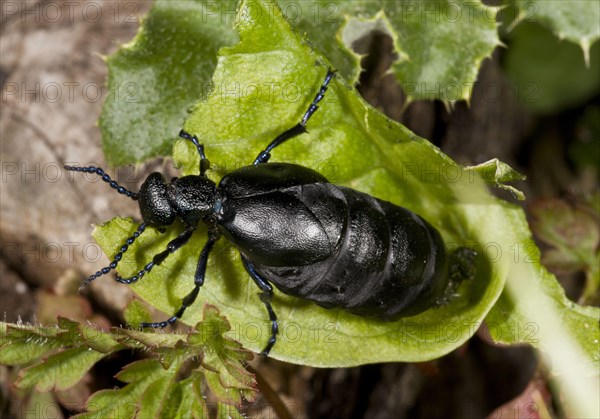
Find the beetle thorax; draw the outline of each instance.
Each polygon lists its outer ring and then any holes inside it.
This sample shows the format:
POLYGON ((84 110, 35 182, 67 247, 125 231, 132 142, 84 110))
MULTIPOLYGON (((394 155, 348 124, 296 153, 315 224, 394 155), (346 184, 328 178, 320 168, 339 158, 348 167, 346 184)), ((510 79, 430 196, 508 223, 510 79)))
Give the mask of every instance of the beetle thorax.
POLYGON ((206 177, 195 175, 190 175, 174 180, 167 188, 169 201, 176 214, 186 223, 192 225, 196 224, 213 212, 216 196, 216 184, 206 177))

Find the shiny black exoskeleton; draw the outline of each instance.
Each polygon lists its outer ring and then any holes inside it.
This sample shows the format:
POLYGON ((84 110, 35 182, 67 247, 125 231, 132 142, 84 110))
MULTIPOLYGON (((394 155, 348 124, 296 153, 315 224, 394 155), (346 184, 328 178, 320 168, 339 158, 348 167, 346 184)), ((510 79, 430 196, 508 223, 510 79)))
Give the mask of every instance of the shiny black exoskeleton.
POLYGON ((257 157, 253 164, 227 174, 217 185, 205 175, 209 165, 202 146, 195 137, 181 130, 180 136, 194 143, 201 158, 199 174, 176 178, 170 183, 158 172, 150 174, 137 194, 117 185, 101 168, 65 166, 67 170, 95 173, 119 192, 139 201, 143 222, 122 247, 110 265, 90 276, 81 287, 115 268, 128 248, 147 226, 162 228, 170 226, 179 217, 186 226, 185 230, 135 275, 129 278, 115 277, 119 283, 133 284, 187 242, 201 221, 208 225, 208 240, 201 252, 194 279, 195 287, 183 300, 181 308, 165 322, 143 323, 142 327, 164 327, 176 321, 195 300, 204 281, 208 257, 214 243, 223 235, 239 250, 246 270, 262 292, 260 298, 267 308, 272 327, 271 337, 262 353, 267 355, 275 343, 278 330, 277 319, 271 305, 273 290, 271 283, 284 293, 309 300, 327 308, 340 307, 358 315, 385 320, 416 314, 435 306, 449 285, 446 250, 439 232, 423 219, 411 211, 351 189, 331 184, 320 174, 303 166, 287 163, 267 163, 272 149, 287 140, 305 132, 306 123, 318 107, 335 72, 329 70, 322 86, 300 122, 274 139, 257 157))

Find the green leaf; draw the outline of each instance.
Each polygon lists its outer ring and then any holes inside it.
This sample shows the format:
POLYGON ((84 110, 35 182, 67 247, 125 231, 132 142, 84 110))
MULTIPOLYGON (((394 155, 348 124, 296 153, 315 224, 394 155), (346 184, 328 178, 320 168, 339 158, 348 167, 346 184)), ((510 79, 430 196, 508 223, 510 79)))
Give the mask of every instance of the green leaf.
POLYGON ((3 323, 3 330, 1 331, 0 352, 0 364, 13 366, 26 364, 31 362, 40 357, 61 347, 63 343, 55 338, 60 330, 55 327, 40 327, 21 325, 8 325, 3 323))
POLYGON ((391 69, 409 99, 440 99, 447 103, 469 98, 482 61, 491 55, 495 47, 500 44, 496 26, 497 9, 477 1, 420 0, 407 2, 375 1, 370 0, 335 2, 327 1, 307 2, 279 1, 284 13, 301 32, 305 31, 313 44, 329 58, 334 66, 353 84, 357 83, 360 70, 360 55, 353 50, 358 42, 376 33, 384 33, 390 36, 393 42, 393 52, 398 57, 391 69))
POLYGON ((79 347, 65 350, 50 356, 40 363, 31 367, 25 369, 20 372, 20 376, 17 386, 21 388, 26 388, 35 387, 37 391, 62 390, 68 389, 80 381, 83 377, 96 362, 106 355, 85 347, 79 347))
POLYGON ((231 406, 223 403, 218 403, 217 408, 217 419, 243 419, 246 417, 241 414, 238 410, 231 406))
POLYGON ((174 348, 178 342, 186 340, 186 334, 171 333, 167 334, 163 333, 142 332, 137 330, 129 329, 122 329, 116 328, 115 331, 116 339, 124 345, 128 347, 151 349, 154 348, 174 348))
POLYGON ((110 334, 89 325, 81 324, 66 318, 58 317, 58 325, 61 330, 58 336, 63 345, 79 345, 83 344, 98 352, 106 353, 122 349, 118 342, 110 334))
POLYGON ((37 362, 32 366, 21 371, 17 386, 21 388, 34 388, 39 392, 54 390, 68 390, 76 384, 98 360, 110 353, 127 348, 141 350, 152 358, 129 365, 116 377, 127 384, 123 389, 102 391, 91 396, 87 401, 88 412, 77 417, 176 417, 180 418, 203 417, 206 411, 204 396, 201 392, 205 371, 210 374, 210 388, 215 387, 217 397, 237 406, 241 403, 242 397, 249 401, 255 400, 256 386, 253 374, 245 369, 246 362, 252 358, 252 354, 241 348, 240 344, 222 335, 231 329, 229 324, 214 306, 207 306, 201 323, 192 332, 185 334, 147 333, 129 329, 114 328, 108 333, 59 317, 57 327, 29 326, 0 323, 2 342, 2 364, 20 365, 30 362, 37 362), (181 380, 183 372, 188 376, 181 380), (43 360, 38 359, 43 355, 47 357, 43 360), (44 350, 35 350, 36 346, 44 350))
POLYGON ((555 272, 562 273, 571 273, 583 270, 586 274, 586 285, 578 301, 591 305, 600 303, 600 267, 598 262, 600 253, 599 247, 600 241, 600 211, 582 200, 578 201, 572 206, 563 201, 555 200, 538 201, 530 207, 533 216, 532 225, 533 230, 540 240, 553 247, 543 252, 542 259, 543 264, 555 272))
POLYGON ((491 336, 496 341, 507 344, 528 343, 541 350, 554 375, 560 376, 565 399, 569 400, 575 411, 574 417, 598 417, 597 395, 599 390, 598 386, 591 386, 581 379, 581 375, 598 376, 600 369, 600 354, 598 350, 600 343, 600 310, 596 307, 587 307, 578 305, 569 300, 556 278, 547 272, 540 262, 540 253, 533 243, 524 217, 520 211, 506 227, 502 234, 514 237, 514 244, 510 248, 509 259, 514 259, 509 265, 507 286, 485 320, 491 336))
POLYGON ((2 324, 6 327, 2 333, 0 357, 0 364, 9 365, 21 365, 29 363, 43 356, 51 353, 59 349, 71 346, 79 346, 83 344, 88 348, 104 353, 120 349, 119 344, 108 334, 98 329, 75 322, 65 318, 59 317, 56 326, 2 324))
POLYGON ((232 14, 223 12, 235 10, 235 1, 215 1, 209 2, 198 0, 174 1, 158 0, 145 18, 137 35, 133 41, 123 46, 106 60, 109 69, 108 88, 109 94, 105 102, 100 121, 105 155, 110 164, 118 164, 142 161, 151 157, 169 154, 172 142, 179 131, 172 129, 181 125, 186 115, 186 109, 208 91, 210 78, 216 63, 217 48, 236 42, 236 35, 231 26, 232 14))
POLYGON ((589 47, 600 38, 600 6, 598 2, 585 0, 558 1, 552 2, 545 0, 516 0, 515 5, 517 12, 515 24, 523 21, 541 23, 547 27, 560 39, 566 39, 582 47, 587 62, 589 62, 589 47))
POLYGON ((514 197, 520 200, 525 200, 525 195, 521 191, 509 185, 506 185, 505 182, 524 180, 526 177, 517 172, 508 165, 496 159, 492 159, 492 160, 473 166, 468 167, 467 170, 472 170, 479 174, 486 182, 499 188, 507 190, 512 193, 514 197))
POLYGON ((164 417, 180 419, 203 419, 208 416, 207 409, 201 389, 202 377, 200 373, 193 371, 188 378, 178 382, 173 389, 169 403, 165 406, 164 417))
POLYGON ((531 210, 533 216, 532 227, 540 239, 546 243, 556 248, 574 262, 584 267, 591 267, 596 264, 596 254, 600 240, 600 235, 598 221, 598 214, 587 213, 583 208, 572 207, 562 200, 544 200, 532 205, 531 210))
POLYGON ((256 383, 252 374, 247 371, 244 366, 245 362, 251 359, 251 354, 243 350, 239 343, 225 337, 225 333, 231 330, 229 322, 221 315, 215 307, 208 305, 204 309, 203 317, 204 321, 196 326, 197 334, 190 335, 188 342, 194 345, 199 345, 209 347, 202 362, 203 367, 207 370, 205 374, 207 384, 220 402, 232 405, 240 405, 242 397, 248 401, 255 401, 256 383))
POLYGON ((100 391, 91 396, 87 404, 88 412, 80 417, 123 417, 132 418, 161 417, 203 417, 206 408, 201 391, 203 376, 210 389, 216 389, 215 395, 219 398, 224 394, 236 394, 236 404, 240 404, 242 395, 252 401, 256 390, 247 383, 254 384, 252 374, 245 370, 241 363, 249 358, 250 354, 240 348, 239 344, 223 337, 222 333, 229 329, 228 323, 213 306, 205 310, 203 322, 196 325, 196 332, 190 334, 185 337, 173 334, 154 334, 131 331, 121 332, 121 341, 125 344, 142 347, 158 357, 130 364, 115 377, 128 385, 120 389, 100 391), (197 359, 205 360, 211 354, 218 354, 221 362, 217 362, 208 369, 193 369, 185 379, 179 381, 183 366, 197 359), (228 372, 232 369, 242 370, 241 374, 234 377, 228 372), (153 337, 163 339, 161 343, 153 337))
POLYGON ((124 313, 124 317, 127 323, 132 326, 136 326, 143 322, 151 322, 151 317, 150 313, 143 303, 138 300, 132 300, 126 307, 124 313))
MULTIPOLYGON (((503 208, 489 195, 478 176, 461 168, 428 143, 369 107, 355 92, 339 78, 334 81, 308 127, 309 133, 278 148, 272 160, 299 163, 327 174, 332 182, 343 184, 404 206, 423 216, 441 231, 450 248, 497 240, 498 227, 506 221, 503 208)), ((187 131, 198 135, 215 169, 208 174, 215 178, 241 165, 250 163, 267 142, 299 120, 322 82, 327 66, 324 57, 312 52, 277 13, 267 13, 267 6, 260 2, 252 2, 256 16, 270 16, 268 21, 252 18, 239 19, 236 26, 241 38, 240 45, 221 50, 213 81, 215 88, 195 109, 185 125, 187 131)), ((474 323, 481 322, 501 292, 506 275, 506 267, 494 265, 481 258, 478 278, 458 289, 460 296, 449 305, 393 323, 378 322, 349 314, 342 310, 326 310, 305 301, 277 293, 272 304, 280 320, 280 335, 271 356, 284 360, 316 366, 343 366, 386 361, 420 361, 436 358, 459 346, 475 332, 474 323)), ((233 247, 222 239, 215 246, 209 259, 207 279, 196 304, 186 310, 183 321, 191 325, 198 319, 203 302, 217 305, 232 323, 231 336, 256 352, 263 348, 270 334, 270 324, 264 307, 257 296, 258 290, 247 276, 233 247)), ((132 287, 141 297, 170 315, 178 309, 184 296, 190 292, 199 253, 206 240, 206 230, 202 226, 185 246, 132 287)), ((177 225, 164 234, 148 229, 136 242, 118 266, 121 276, 133 275, 183 229, 177 225)), ((136 227, 130 220, 117 219, 95 230, 94 236, 110 258, 136 227)), ((197 173, 199 159, 193 145, 180 141, 175 145, 174 157, 184 174, 197 173)))
POLYGON ((143 402, 150 402, 152 395, 161 400, 165 393, 159 394, 153 384, 160 383, 173 378, 178 366, 173 365, 173 369, 165 370, 156 359, 148 359, 131 363, 115 377, 128 384, 120 389, 98 391, 91 396, 86 403, 87 413, 75 417, 80 418, 106 417, 127 418, 158 417, 155 409, 150 416, 137 415, 141 408, 147 413, 150 406, 144 405, 143 402))
POLYGON ((379 32, 389 35, 393 41, 393 52, 398 57, 392 66, 392 71, 410 99, 440 99, 447 103, 469 98, 482 61, 491 55, 495 47, 500 44, 496 24, 497 9, 477 1, 421 0, 406 2, 375 1, 371 0, 298 2, 290 0, 279 2, 284 13, 302 33, 306 32, 310 40, 353 85, 357 82, 360 71, 360 55, 352 50, 360 40, 379 32))
MULTIPOLYGON (((189 107, 202 98, 214 87, 210 82, 216 64, 218 48, 236 43, 237 35, 232 26, 236 0, 207 2, 199 0, 179 1, 157 0, 145 19, 136 37, 106 59, 109 70, 108 94, 100 120, 105 155, 110 164, 139 162, 151 157, 168 154, 176 135, 189 107)), ((361 55, 352 50, 355 43, 378 32, 387 33, 394 41, 394 53, 399 57, 391 69, 410 99, 440 99, 448 103, 469 97, 481 63, 499 43, 495 21, 496 8, 484 5, 479 1, 422 0, 407 2, 395 2, 376 0, 333 1, 323 0, 308 2, 281 0, 279 3, 298 31, 329 58, 334 66, 353 84, 359 80, 361 55)), ((253 18, 253 14, 260 13, 268 19, 279 11, 276 3, 268 3, 264 8, 251 2, 245 4, 242 19, 253 18)), ((290 91, 288 95, 299 93, 290 91)))
POLYGON ((489 58, 496 46, 500 45, 497 30, 496 19, 497 9, 477 1, 424 1, 401 3, 406 6, 396 14, 390 16, 390 20, 398 32, 398 44, 401 59, 393 65, 396 77, 409 97, 420 99, 440 99, 447 103, 452 103, 460 99, 469 100, 481 63, 485 58, 489 58), (407 13, 407 8, 417 7, 417 13, 407 13))
MULTIPOLYGON (((275 149, 272 161, 291 161, 327 173, 330 180, 399 204, 423 216, 440 231, 450 249, 469 245, 479 250, 476 279, 462 284, 455 299, 445 306, 392 323, 383 323, 351 315, 342 310, 326 310, 303 300, 276 293, 272 304, 279 317, 281 331, 271 356, 291 362, 319 366, 348 366, 371 362, 431 360, 452 350, 469 338, 485 319, 492 326, 492 335, 500 341, 521 342, 529 321, 538 324, 544 338, 532 343, 556 358, 553 335, 572 348, 568 360, 592 371, 598 358, 598 309, 581 307, 567 301, 557 281, 539 265, 539 252, 532 242, 523 211, 490 195, 477 171, 460 167, 433 146, 372 109, 340 77, 333 80, 317 114, 308 122, 308 133, 275 149), (508 291, 498 300, 507 279, 530 286, 521 292, 508 291), (547 323, 539 320, 548 310, 553 321, 557 316, 566 320, 547 323), (536 301, 536 313, 526 309, 536 301), (498 330, 508 332, 498 338, 498 330)), ((298 122, 322 82, 327 66, 326 59, 308 48, 275 11, 269 15, 265 3, 253 2, 270 20, 238 19, 237 27, 242 42, 221 52, 213 78, 215 88, 202 103, 197 105, 184 127, 199 138, 213 164, 209 176, 216 179, 234 168, 251 163, 258 151, 277 135, 298 122)), ((199 301, 217 305, 231 322, 230 335, 255 351, 263 348, 271 332, 267 314, 233 247, 222 239, 213 249, 199 301)), ((206 229, 200 228, 185 246, 133 287, 138 294, 171 316, 179 307, 182 299, 192 288, 197 258, 206 239, 206 229)), ((165 234, 148 231, 123 259, 121 275, 134 274, 184 228, 178 224, 165 234)), ((136 227, 132 222, 120 219, 98 229, 95 235, 109 256, 136 227)), ((199 159, 194 146, 183 140, 175 144, 174 158, 184 174, 197 173, 199 159)), ((187 309, 182 321, 192 324, 200 316, 201 302, 187 309)), ((493 179, 504 181, 515 176, 502 165, 495 165, 493 179)), ((217 389, 215 377, 206 378, 217 389)), ((590 396, 590 389, 582 389, 581 394, 590 396)))
POLYGON ((139 399, 139 404, 140 408, 137 414, 137 417, 142 418, 152 418, 163 417, 163 411, 170 409, 169 404, 171 397, 171 393, 175 384, 175 374, 177 370, 176 369, 168 375, 157 379, 148 386, 139 399))
MULTIPOLYGON (((570 42, 556 38, 550 31, 538 24, 530 22, 526 22, 517 26, 508 36, 508 47, 503 64, 509 76, 513 81, 516 95, 520 102, 535 112, 544 114, 555 113, 563 109, 580 105, 589 100, 600 92, 600 42, 596 42, 589 50, 589 55, 586 62, 578 46, 570 42)), ((570 2, 551 2, 558 4, 567 4, 570 2)))

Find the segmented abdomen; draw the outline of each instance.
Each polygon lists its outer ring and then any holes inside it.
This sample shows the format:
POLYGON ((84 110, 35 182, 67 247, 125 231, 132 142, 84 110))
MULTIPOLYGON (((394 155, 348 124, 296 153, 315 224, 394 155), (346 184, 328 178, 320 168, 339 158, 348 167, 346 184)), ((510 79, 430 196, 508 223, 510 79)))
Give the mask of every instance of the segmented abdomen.
POLYGON ((323 226, 335 247, 330 256, 325 260, 305 266, 285 267, 270 267, 262 265, 255 265, 256 270, 285 293, 307 299, 327 308, 340 307, 359 315, 391 320, 398 317, 416 314, 433 306, 447 285, 446 264, 446 253, 443 241, 438 232, 422 218, 408 210, 351 189, 325 183, 299 186, 295 194, 314 214, 323 226))

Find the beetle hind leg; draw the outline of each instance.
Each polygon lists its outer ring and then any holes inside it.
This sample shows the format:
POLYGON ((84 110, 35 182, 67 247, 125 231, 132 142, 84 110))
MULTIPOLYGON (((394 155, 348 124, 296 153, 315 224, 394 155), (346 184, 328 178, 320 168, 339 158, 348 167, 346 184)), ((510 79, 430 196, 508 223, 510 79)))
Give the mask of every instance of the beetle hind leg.
POLYGON ((278 333, 278 324, 276 315, 270 303, 271 303, 273 295, 273 288, 266 279, 262 278, 256 271, 251 263, 242 255, 241 256, 243 264, 246 270, 256 284, 262 291, 259 295, 260 299, 266 307, 271 323, 271 335, 264 349, 262 350, 261 355, 267 357, 276 342, 276 336, 278 333))

